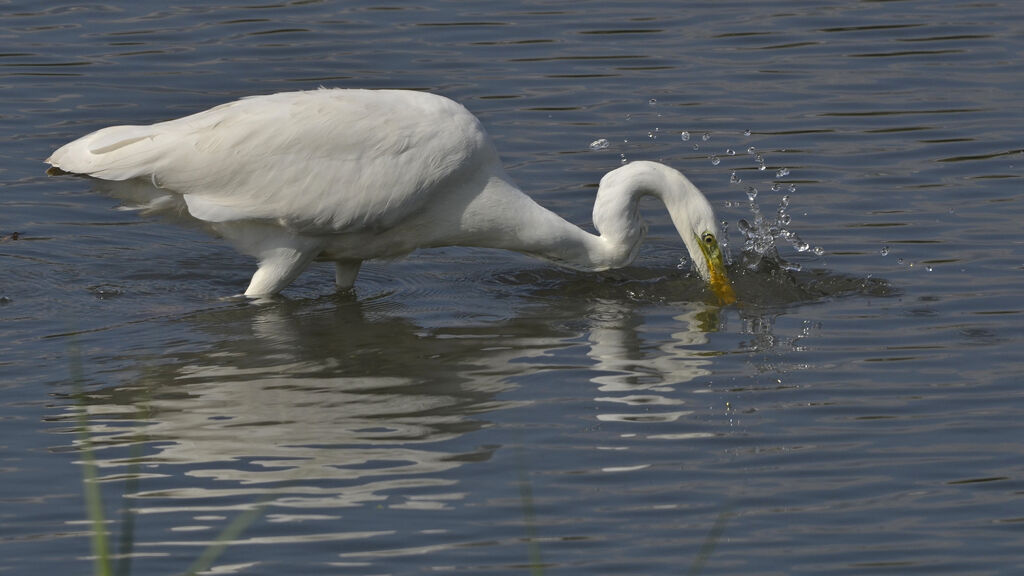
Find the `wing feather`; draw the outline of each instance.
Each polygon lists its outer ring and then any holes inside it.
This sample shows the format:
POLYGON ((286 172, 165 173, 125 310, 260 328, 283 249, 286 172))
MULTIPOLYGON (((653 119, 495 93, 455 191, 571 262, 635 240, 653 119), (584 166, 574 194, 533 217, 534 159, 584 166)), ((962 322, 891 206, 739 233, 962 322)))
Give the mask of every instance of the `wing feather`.
POLYGON ((355 230, 386 229, 419 210, 431 194, 452 181, 486 150, 488 159, 494 156, 488 139, 475 117, 459 104, 439 96, 420 92, 323 89, 245 98, 186 117, 147 126, 115 126, 95 132, 59 148, 47 161, 61 170, 107 180, 147 179, 164 191, 182 195, 192 216, 212 222, 269 218, 301 232, 337 233, 355 230))

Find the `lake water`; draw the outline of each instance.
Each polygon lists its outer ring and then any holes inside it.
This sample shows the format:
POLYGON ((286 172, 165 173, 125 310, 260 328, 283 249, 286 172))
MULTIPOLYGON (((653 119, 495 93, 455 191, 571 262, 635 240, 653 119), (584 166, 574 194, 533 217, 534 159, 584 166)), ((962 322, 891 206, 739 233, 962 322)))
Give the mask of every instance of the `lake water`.
POLYGON ((146 1, 114 3, 0 2, 0 574, 90 574, 108 562, 118 574, 179 574, 194 568, 218 574, 1024 574, 1024 406, 1022 339, 1024 176, 1024 13, 1016 2, 634 2, 297 2, 229 5, 146 1), (353 295, 334 296, 329 265, 307 272, 276 301, 258 306, 224 298, 244 289, 254 264, 214 237, 124 210, 79 179, 45 177, 43 159, 64 142, 109 124, 154 123, 247 95, 322 86, 433 90, 462 102, 484 121, 513 177, 540 202, 587 228, 597 181, 624 160, 659 159, 684 171, 706 192, 729 229, 740 304, 718 308, 681 260, 685 252, 661 206, 649 205, 650 239, 633 267, 607 274, 576 274, 514 253, 456 248, 423 251, 401 261, 366 263, 353 295), (748 270, 738 221, 753 221, 750 189, 762 213, 773 220, 783 195, 803 252, 780 239, 779 255, 801 271, 748 270))

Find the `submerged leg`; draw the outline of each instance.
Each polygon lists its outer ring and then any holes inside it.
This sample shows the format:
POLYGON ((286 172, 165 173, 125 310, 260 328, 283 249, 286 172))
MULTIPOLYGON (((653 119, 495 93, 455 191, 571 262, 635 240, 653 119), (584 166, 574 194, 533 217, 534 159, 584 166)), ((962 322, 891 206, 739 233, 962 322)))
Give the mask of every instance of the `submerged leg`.
POLYGON ((335 272, 336 290, 341 291, 351 289, 353 286, 362 262, 361 260, 340 260, 335 262, 335 272))

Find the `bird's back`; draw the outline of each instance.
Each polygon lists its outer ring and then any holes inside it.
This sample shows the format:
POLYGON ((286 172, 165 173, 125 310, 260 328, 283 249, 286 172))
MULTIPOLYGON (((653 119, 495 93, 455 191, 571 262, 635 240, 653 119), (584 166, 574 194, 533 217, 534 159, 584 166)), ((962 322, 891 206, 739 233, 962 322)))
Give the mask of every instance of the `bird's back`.
POLYGON ((439 96, 421 92, 323 89, 246 98, 186 117, 146 126, 114 126, 89 134, 58 149, 46 162, 63 171, 114 181, 147 182, 160 191, 183 198, 192 217, 209 222, 252 220, 273 221, 301 233, 339 233, 389 228, 415 213, 447 184, 467 180, 467 171, 500 170, 494 149, 476 118, 459 104, 439 96))

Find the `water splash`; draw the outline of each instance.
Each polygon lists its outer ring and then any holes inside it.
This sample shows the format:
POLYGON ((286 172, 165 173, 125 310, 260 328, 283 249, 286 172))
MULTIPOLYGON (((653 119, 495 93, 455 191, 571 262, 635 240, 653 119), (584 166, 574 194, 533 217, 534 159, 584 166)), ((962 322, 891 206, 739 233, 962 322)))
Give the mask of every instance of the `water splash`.
MULTIPOLYGON (((804 240, 795 230, 794 218, 790 210, 790 202, 798 189, 792 181, 794 169, 771 161, 768 157, 774 154, 773 149, 752 138, 752 130, 721 131, 702 126, 676 127, 665 126, 661 113, 662 103, 653 98, 643 101, 646 110, 626 115, 627 120, 640 121, 647 126, 634 125, 634 133, 622 139, 612 139, 613 144, 602 138, 590 143, 590 150, 602 150, 608 147, 615 151, 621 164, 630 162, 638 149, 641 156, 650 157, 650 150, 660 151, 666 144, 664 136, 678 134, 675 146, 693 151, 693 157, 700 158, 728 174, 730 184, 734 184, 747 197, 723 202, 724 207, 734 209, 744 207, 749 209, 744 218, 733 223, 733 245, 741 247, 733 256, 744 268, 744 272, 755 272, 769 268, 795 272, 802 269, 801 263, 826 255, 825 249, 804 240), (778 200, 778 207, 762 210, 760 204, 778 200), (779 252, 795 261, 789 263, 779 252)), ((723 237, 729 225, 722 223, 723 237)), ((729 259, 729 251, 723 249, 723 254, 729 259)))
POLYGON ((748 190, 749 205, 752 216, 751 220, 739 219, 738 228, 744 236, 743 255, 743 263, 748 269, 756 270, 771 264, 787 270, 798 271, 802 268, 800 264, 786 261, 778 254, 777 241, 781 239, 799 253, 810 252, 825 254, 823 249, 814 250, 810 244, 802 239, 798 233, 789 228, 792 218, 788 211, 790 200, 790 195, 782 195, 773 218, 764 214, 756 200, 756 188, 751 187, 752 192, 748 190))
MULTIPOLYGON (((799 253, 807 253, 822 257, 826 251, 821 247, 812 245, 803 239, 791 227, 793 219, 789 211, 792 196, 797 190, 796 184, 790 183, 787 187, 783 182, 774 181, 771 186, 771 191, 775 193, 782 192, 785 188, 785 193, 779 198, 778 205, 773 215, 765 215, 758 202, 759 189, 753 185, 748 185, 745 189, 751 216, 738 221, 737 228, 743 234, 742 263, 746 268, 754 271, 769 268, 779 268, 791 271, 799 271, 803 268, 799 263, 787 261, 780 256, 778 247, 780 240, 799 253)), ((767 170, 767 162, 763 154, 751 145, 747 150, 748 155, 752 156, 758 165, 758 172, 767 170)), ((774 172, 775 178, 783 178, 790 175, 790 169, 783 167, 774 172)), ((733 171, 730 175, 730 183, 738 183, 742 180, 733 171)))
POLYGON ((729 235, 729 222, 723 219, 720 223, 721 233, 720 244, 720 248, 724 261, 727 266, 731 265, 733 261, 730 251, 728 249, 730 244, 729 235))

